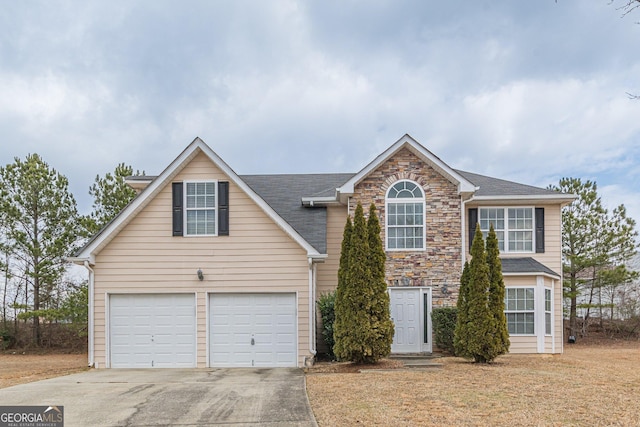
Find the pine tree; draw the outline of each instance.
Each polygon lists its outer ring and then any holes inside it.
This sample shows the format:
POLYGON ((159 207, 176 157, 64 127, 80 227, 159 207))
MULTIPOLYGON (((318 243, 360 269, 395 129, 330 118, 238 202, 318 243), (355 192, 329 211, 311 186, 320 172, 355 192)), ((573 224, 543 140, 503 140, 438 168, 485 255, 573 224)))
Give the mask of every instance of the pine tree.
POLYGON ((454 345, 455 353, 457 356, 469 358, 471 356, 466 352, 468 340, 467 335, 469 331, 467 326, 468 320, 468 304, 470 280, 470 268, 467 260, 464 265, 460 281, 460 288, 457 303, 457 312, 456 325, 454 333, 454 345))
MULTIPOLYGON (((577 336, 578 330, 578 319, 577 312, 579 297, 586 294, 592 295, 598 290, 591 287, 598 284, 599 271, 608 270, 615 266, 626 264, 634 257, 638 249, 636 224, 634 219, 627 217, 625 206, 621 204, 609 212, 603 205, 597 190, 596 182, 574 178, 562 178, 557 186, 548 186, 549 189, 579 196, 574 202, 562 209, 562 233, 563 277, 564 297, 569 300, 569 323, 570 335, 577 336)), ((586 320, 588 319, 590 306, 587 306, 586 320)))
POLYGON ((23 160, 15 157, 15 162, 0 169, 0 222, 7 225, 6 240, 16 258, 22 264, 21 268, 32 291, 31 312, 27 315, 33 319, 34 327, 34 344, 41 345, 42 339, 40 320, 45 310, 57 308, 57 299, 58 291, 65 268, 65 257, 71 255, 78 240, 78 217, 75 199, 69 191, 67 178, 55 171, 37 154, 30 154, 23 160))
POLYGON ((380 235, 381 231, 380 224, 376 212, 376 206, 372 203, 369 210, 369 216, 367 222, 367 230, 370 255, 369 259, 372 278, 371 287, 373 294, 371 300, 371 309, 369 315, 371 332, 372 360, 374 362, 390 354, 394 333, 394 326, 390 316, 390 300, 385 279, 385 268, 386 256, 380 235))
POLYGON ((82 218, 84 227, 88 235, 92 235, 96 233, 117 215, 136 195, 136 191, 126 184, 125 179, 129 176, 134 176, 144 175, 139 171, 133 172, 133 167, 120 163, 116 167, 113 173, 108 173, 102 178, 98 175, 89 190, 89 194, 94 198, 93 207, 93 212, 88 216, 82 218))
POLYGON ((338 274, 338 282, 336 290, 334 308, 335 318, 333 327, 334 339, 334 344, 333 353, 339 358, 344 351, 343 348, 344 338, 348 332, 347 326, 344 321, 347 317, 346 311, 349 309, 345 294, 345 289, 347 285, 347 276, 349 263, 348 263, 351 239, 353 231, 353 226, 349 215, 345 224, 341 246, 341 251, 338 274))
POLYGON ((489 292, 489 303, 490 309, 493 314, 495 331, 491 334, 495 340, 496 356, 507 353, 509 349, 510 345, 509 335, 507 325, 506 316, 504 312, 505 287, 502 272, 502 268, 499 249, 499 243, 493 225, 491 225, 486 241, 487 262, 489 269, 489 279, 490 283, 489 292))

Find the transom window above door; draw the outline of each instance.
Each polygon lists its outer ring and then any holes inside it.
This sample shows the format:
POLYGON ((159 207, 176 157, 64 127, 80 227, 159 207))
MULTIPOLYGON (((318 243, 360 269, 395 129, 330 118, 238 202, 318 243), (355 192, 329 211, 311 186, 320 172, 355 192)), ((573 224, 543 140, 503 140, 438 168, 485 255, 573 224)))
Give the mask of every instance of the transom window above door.
POLYGON ((388 250, 425 250, 425 200, 423 191, 421 187, 413 181, 403 180, 396 183, 387 190, 386 201, 386 246, 388 250))

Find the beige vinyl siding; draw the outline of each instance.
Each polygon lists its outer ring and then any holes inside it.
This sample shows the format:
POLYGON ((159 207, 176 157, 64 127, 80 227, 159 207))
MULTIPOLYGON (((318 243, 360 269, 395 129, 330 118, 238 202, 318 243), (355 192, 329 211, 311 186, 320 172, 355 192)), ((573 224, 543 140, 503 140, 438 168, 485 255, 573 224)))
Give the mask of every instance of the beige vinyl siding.
MULTIPOLYGON (((316 271, 316 295, 318 299, 324 293, 330 292, 335 290, 337 286, 337 278, 341 249, 342 239, 347 216, 347 206, 327 206, 327 257, 323 263, 317 264, 316 271)), ((322 325, 321 314, 317 310, 316 317, 317 352, 326 353, 328 350, 324 342, 322 334, 322 325)))
POLYGON ((510 347, 509 352, 514 354, 523 353, 537 353, 537 338, 534 336, 510 336, 510 347))
MULTIPOLYGON (((105 293, 142 293, 190 292, 197 294, 197 367, 207 367, 207 292, 293 292, 297 293, 298 362, 301 367, 305 356, 309 356, 309 273, 306 252, 269 218, 260 207, 231 181, 229 194, 230 212, 230 235, 214 237, 172 237, 171 185, 169 184, 139 212, 97 256, 95 266, 95 358, 100 367, 104 367, 106 353, 105 340, 105 293), (203 270, 204 280, 199 282, 196 273, 199 268, 203 270)), ((172 181, 207 180, 230 180, 203 154, 198 154, 172 181)))
POLYGON ((317 289, 318 295, 335 290, 337 283, 337 275, 339 264, 342 240, 345 225, 347 217, 347 210, 346 206, 329 206, 327 209, 327 257, 324 263, 317 264, 317 289))

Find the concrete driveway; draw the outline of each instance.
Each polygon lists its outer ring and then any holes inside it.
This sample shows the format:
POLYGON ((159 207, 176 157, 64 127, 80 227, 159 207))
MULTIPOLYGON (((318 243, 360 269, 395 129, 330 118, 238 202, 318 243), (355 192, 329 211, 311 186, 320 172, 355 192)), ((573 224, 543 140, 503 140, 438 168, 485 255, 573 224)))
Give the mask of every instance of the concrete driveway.
POLYGON ((64 405, 64 427, 83 426, 153 426, 168 425, 191 426, 254 426, 258 425, 287 426, 316 426, 306 393, 303 371, 294 368, 260 369, 118 369, 96 370, 0 389, 0 405, 64 405))

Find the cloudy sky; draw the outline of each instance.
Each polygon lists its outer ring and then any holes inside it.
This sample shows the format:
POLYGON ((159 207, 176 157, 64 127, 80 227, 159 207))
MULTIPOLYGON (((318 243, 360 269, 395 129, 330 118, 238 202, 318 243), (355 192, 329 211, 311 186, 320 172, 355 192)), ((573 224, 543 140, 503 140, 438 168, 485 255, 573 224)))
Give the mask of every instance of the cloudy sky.
POLYGON ((611 207, 624 202, 631 216, 640 222, 640 100, 630 100, 627 93, 640 93, 640 9, 622 17, 625 0, 447 1, 158 1, 8 1, 3 1, 0 13, 0 165, 36 152, 68 178, 82 213, 88 213, 92 204, 87 192, 96 175, 105 175, 121 161, 150 174, 158 174, 198 135, 238 173, 356 172, 407 132, 452 167, 544 187, 565 176, 596 180, 605 203, 611 207))

